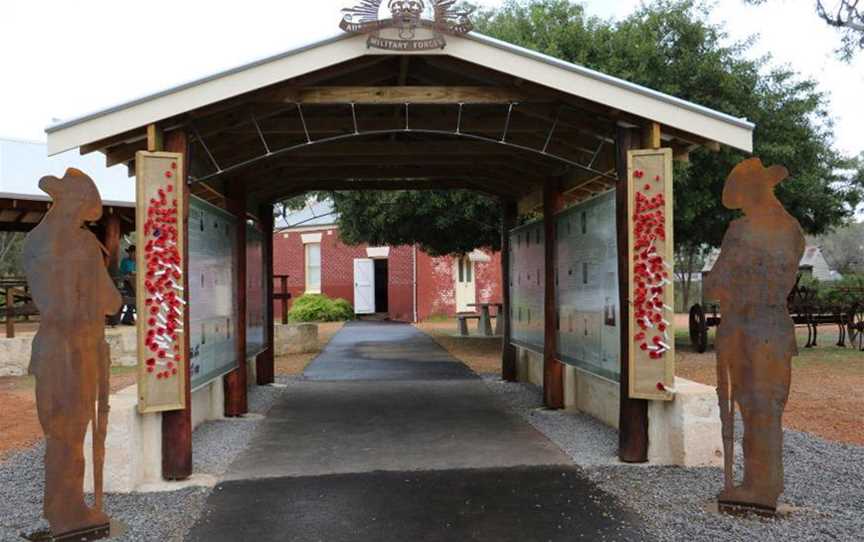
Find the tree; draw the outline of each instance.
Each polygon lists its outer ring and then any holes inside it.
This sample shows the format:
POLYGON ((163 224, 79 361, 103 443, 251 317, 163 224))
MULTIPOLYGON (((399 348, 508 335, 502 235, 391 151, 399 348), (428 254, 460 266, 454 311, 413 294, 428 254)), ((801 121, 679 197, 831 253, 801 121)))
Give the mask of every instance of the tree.
MULTIPOLYGON (((839 29, 842 35, 842 44, 838 52, 844 60, 849 60, 860 50, 864 49, 864 4, 859 0, 840 0, 833 2, 833 7, 827 7, 825 0, 816 0, 816 11, 818 16, 829 25, 839 29)), ((748 4, 758 5, 765 4, 768 0, 745 0, 748 4)))
POLYGON ((831 268, 844 275, 864 273, 864 222, 857 222, 825 235, 810 239, 809 242, 820 246, 831 268))
POLYGON ((434 256, 465 253, 481 247, 500 251, 501 241, 501 216, 499 203, 496 199, 470 191, 459 190, 403 191, 384 192, 339 192, 332 194, 335 208, 339 215, 338 223, 342 240, 349 244, 367 243, 371 245, 394 245, 419 244, 423 250, 434 256))
MULTIPOLYGON (((769 58, 748 58, 753 39, 730 43, 723 27, 708 23, 708 5, 696 0, 659 0, 648 3, 618 23, 586 16, 584 7, 566 0, 539 0, 531 2, 508 0, 501 9, 482 12, 477 25, 481 32, 625 79, 739 117, 748 117, 756 123, 755 154, 769 164, 783 163, 793 175, 777 189, 781 200, 809 234, 820 234, 847 222, 853 216, 864 192, 864 174, 855 162, 839 155, 833 148, 833 131, 826 98, 815 81, 801 78, 788 68, 770 68, 769 58)), ((675 239, 681 262, 694 261, 710 246, 718 247, 728 224, 738 214, 722 207, 721 196, 726 175, 746 154, 726 148, 716 153, 701 149, 691 153, 690 164, 676 163, 675 210, 675 239)))
POLYGON ((20 263, 20 258, 25 235, 23 233, 7 232, 0 232, 0 276, 20 276, 22 273, 20 263))
MULTIPOLYGON (((479 32, 628 80, 739 117, 747 117, 756 123, 755 154, 768 164, 784 164, 793 177, 779 186, 777 195, 808 233, 818 235, 844 224, 853 216, 864 192, 864 168, 833 150, 833 129, 827 99, 813 79, 803 79, 789 68, 772 68, 768 58, 749 58, 753 39, 730 43, 723 27, 708 22, 708 5, 698 0, 654 0, 619 22, 587 16, 583 6, 567 0, 509 0, 500 8, 481 11, 475 19, 479 32)), ((342 215, 343 235, 354 242, 390 244, 420 242, 437 253, 469 250, 478 246, 496 246, 497 235, 477 234, 462 240, 447 240, 456 233, 477 231, 477 224, 497 222, 499 214, 492 201, 478 194, 451 196, 435 192, 433 202, 424 206, 425 192, 388 195, 341 194, 336 200, 337 211, 342 215), (446 227, 459 223, 463 228, 431 232, 438 223, 446 227), (468 209, 462 218, 451 215, 458 204, 468 209), (440 222, 436 213, 447 210, 448 214, 440 222)), ((702 149, 691 152, 689 164, 676 163, 675 220, 676 246, 684 261, 691 261, 708 247, 719 245, 728 223, 738 215, 722 207, 721 196, 726 175, 747 155, 725 147, 716 153, 702 149)))

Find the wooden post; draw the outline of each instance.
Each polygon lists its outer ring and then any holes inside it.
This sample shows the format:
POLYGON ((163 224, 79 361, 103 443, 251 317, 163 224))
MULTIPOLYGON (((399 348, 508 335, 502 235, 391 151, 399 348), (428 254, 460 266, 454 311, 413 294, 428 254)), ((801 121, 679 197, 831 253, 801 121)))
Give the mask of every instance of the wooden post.
POLYGON ((275 369, 274 365, 275 347, 275 336, 273 306, 273 271, 274 217, 272 205, 266 204, 259 207, 259 216, 262 224, 263 234, 263 264, 265 300, 264 309, 264 332, 265 342, 267 346, 266 350, 259 355, 256 365, 256 376, 258 385, 267 385, 275 382, 275 369))
POLYGON ((554 213, 557 193, 557 180, 548 180, 544 183, 543 192, 544 240, 545 257, 544 270, 544 387, 544 405, 551 409, 559 409, 564 408, 563 366, 556 358, 557 350, 557 306, 555 276, 556 226, 554 213))
POLYGON ((14 290, 10 285, 6 290, 6 338, 10 339, 15 338, 15 324, 13 315, 14 305, 14 290))
POLYGON ((105 219, 104 240, 105 247, 108 252, 108 258, 107 265, 110 276, 118 276, 121 257, 120 247, 121 235, 121 221, 120 216, 116 213, 112 209, 105 219))
POLYGON ((502 379, 509 382, 517 381, 516 349, 512 342, 511 300, 510 237, 510 231, 515 225, 518 213, 516 202, 502 199, 502 223, 501 266, 503 311, 497 316, 503 319, 502 374, 502 379))
POLYGON ((281 322, 284 326, 288 324, 288 296, 287 275, 280 275, 281 297, 280 296, 281 303, 281 322))
POLYGON ((616 165, 618 180, 616 192, 616 211, 619 279, 620 335, 620 401, 619 424, 619 458, 622 462, 635 463, 647 462, 648 446, 648 401, 639 399, 630 399, 629 394, 629 361, 631 341, 629 335, 629 307, 630 269, 628 253, 629 239, 628 201, 630 197, 628 184, 627 152, 638 145, 636 136, 628 128, 618 127, 616 165))
MULTIPOLYGON (((192 473, 191 365, 188 361, 183 364, 183 377, 185 381, 185 409, 165 412, 162 415, 162 477, 167 480, 186 480, 192 473)), ((184 130, 174 130, 165 137, 165 151, 184 153, 182 178, 187 180, 190 162, 188 134, 184 130)), ((182 285, 185 292, 189 292, 189 242, 184 244, 182 259, 182 285)), ((189 191, 185 190, 182 202, 183 212, 183 228, 188 240, 189 191)), ((183 326, 185 330, 191 329, 189 310, 185 310, 183 326)), ((190 333, 184 333, 185 351, 191 352, 190 333)), ((138 202, 137 213, 147 208, 144 202, 138 202)))
POLYGON ((236 344, 236 356, 238 363, 238 368, 224 376, 225 396, 225 417, 240 417, 248 412, 246 344, 246 201, 245 185, 236 181, 228 181, 227 202, 228 211, 237 217, 237 222, 234 257, 236 302, 234 319, 236 344))

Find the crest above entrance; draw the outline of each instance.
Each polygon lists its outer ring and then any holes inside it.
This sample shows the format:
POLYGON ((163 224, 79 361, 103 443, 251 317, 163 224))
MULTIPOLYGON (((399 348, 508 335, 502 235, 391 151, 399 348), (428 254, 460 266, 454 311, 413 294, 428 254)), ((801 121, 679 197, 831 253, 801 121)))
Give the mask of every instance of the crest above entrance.
POLYGON ((367 47, 399 51, 418 51, 446 48, 445 34, 463 35, 473 31, 473 24, 469 18, 475 9, 456 7, 457 0, 376 0, 361 0, 360 4, 352 8, 343 9, 344 16, 339 28, 350 34, 368 34, 367 47), (389 17, 382 18, 380 13, 385 10, 389 10, 389 17), (425 18, 431 13, 432 18, 425 18))

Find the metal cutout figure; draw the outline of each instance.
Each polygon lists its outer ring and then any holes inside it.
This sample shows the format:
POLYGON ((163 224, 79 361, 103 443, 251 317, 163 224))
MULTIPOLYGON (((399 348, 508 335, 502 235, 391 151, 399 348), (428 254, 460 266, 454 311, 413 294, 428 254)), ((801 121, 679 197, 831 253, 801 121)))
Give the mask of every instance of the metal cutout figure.
POLYGON ((74 533, 88 533, 108 527, 109 518, 103 511, 103 493, 102 480, 108 412, 110 354, 104 331, 106 315, 116 314, 122 303, 122 298, 110 277, 103 259, 104 248, 84 224, 99 220, 102 214, 102 200, 92 179, 78 170, 69 168, 62 179, 51 176, 42 178, 38 186, 52 198, 53 205, 42 221, 25 239, 23 265, 33 298, 41 316, 41 324, 33 342, 30 371, 36 378, 36 393, 38 416, 46 438, 44 515, 56 540, 74 533), (83 443, 88 426, 92 423, 94 436, 93 443, 95 506, 91 509, 85 502, 83 488, 85 465, 83 443))
POLYGON ((805 240, 799 223, 783 207, 774 194, 774 187, 789 175, 783 166, 764 167, 757 157, 741 162, 727 178, 723 194, 723 203, 726 208, 744 211, 744 216, 731 223, 723 239, 721 255, 704 284, 706 297, 719 300, 723 318, 717 332, 718 395, 722 419, 725 467, 725 487, 719 497, 720 505, 746 506, 773 512, 784 488, 782 415, 788 398, 791 379, 791 358, 798 353, 794 325, 788 313, 787 298, 796 281, 797 269, 805 247, 805 240), (733 474, 733 446, 736 403, 743 418, 744 475, 742 484, 736 486, 733 474))

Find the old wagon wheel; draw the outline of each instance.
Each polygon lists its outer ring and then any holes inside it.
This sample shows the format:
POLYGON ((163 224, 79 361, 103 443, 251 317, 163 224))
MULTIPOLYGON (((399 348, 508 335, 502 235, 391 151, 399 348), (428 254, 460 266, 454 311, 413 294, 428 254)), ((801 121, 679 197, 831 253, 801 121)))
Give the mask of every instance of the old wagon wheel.
POLYGON ((689 333, 692 346, 700 353, 704 353, 707 349, 707 340, 708 330, 705 312, 702 306, 697 303, 691 307, 689 315, 689 333))
POLYGON ((850 345, 851 346, 860 350, 864 350, 864 306, 863 306, 857 304, 852 306, 847 317, 847 328, 850 345))

